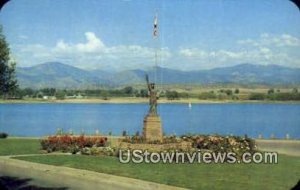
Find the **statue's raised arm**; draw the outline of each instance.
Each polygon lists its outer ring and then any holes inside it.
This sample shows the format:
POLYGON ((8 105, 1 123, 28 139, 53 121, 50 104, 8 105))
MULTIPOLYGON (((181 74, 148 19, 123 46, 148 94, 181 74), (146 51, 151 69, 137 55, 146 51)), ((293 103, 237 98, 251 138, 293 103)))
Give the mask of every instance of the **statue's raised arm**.
POLYGON ((146 77, 147 86, 149 91, 151 91, 151 86, 149 82, 149 78, 147 73, 145 77, 146 77))

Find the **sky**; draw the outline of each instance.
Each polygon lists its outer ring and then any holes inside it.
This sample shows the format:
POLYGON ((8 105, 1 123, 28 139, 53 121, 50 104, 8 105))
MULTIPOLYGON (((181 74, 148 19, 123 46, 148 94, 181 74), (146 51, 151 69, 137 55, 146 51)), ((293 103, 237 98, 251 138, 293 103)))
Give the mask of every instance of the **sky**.
POLYGON ((3 27, 3 31, 10 46, 12 59, 16 61, 18 67, 26 67, 48 62, 55 61, 86 69, 121 70, 153 67, 155 63, 155 51, 157 55, 157 62, 158 66, 184 70, 197 70, 231 66, 243 63, 249 63, 265 65, 270 64, 276 64, 291 67, 300 67, 300 11, 292 2, 285 0, 184 0, 83 0, 79 1, 69 0, 11 0, 0 10, 0 22, 3 27), (156 13, 158 17, 158 38, 153 38, 153 23, 156 13))

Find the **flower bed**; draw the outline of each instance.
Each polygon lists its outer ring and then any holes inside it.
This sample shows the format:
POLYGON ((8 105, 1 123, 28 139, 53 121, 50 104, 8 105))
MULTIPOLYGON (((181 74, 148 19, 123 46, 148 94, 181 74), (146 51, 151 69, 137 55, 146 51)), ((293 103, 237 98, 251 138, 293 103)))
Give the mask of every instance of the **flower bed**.
POLYGON ((182 135, 181 137, 171 136, 164 136, 163 142, 145 142, 141 136, 128 136, 122 139, 120 143, 112 148, 106 146, 107 138, 98 136, 88 136, 80 135, 82 136, 64 135, 57 135, 53 136, 49 136, 46 138, 41 140, 42 149, 48 152, 58 151, 90 155, 117 155, 116 151, 119 149, 146 149, 160 152, 161 151, 176 151, 174 150, 192 152, 202 150, 200 151, 219 152, 233 152, 239 157, 245 152, 253 153, 257 151, 255 143, 253 139, 247 137, 233 136, 209 135, 182 135))
POLYGON ((103 147, 107 141, 106 137, 95 136, 87 137, 83 135, 78 136, 68 135, 55 135, 53 136, 49 136, 46 138, 41 140, 41 143, 42 149, 47 151, 48 152, 59 151, 75 153, 80 152, 83 148, 88 147, 103 147))
POLYGON ((133 137, 128 136, 122 141, 130 144, 152 144, 161 145, 173 143, 181 144, 183 142, 188 142, 192 144, 192 149, 197 150, 201 150, 215 152, 233 152, 240 156, 245 152, 254 153, 257 147, 254 140, 246 136, 242 137, 238 136, 232 136, 210 135, 182 135, 181 137, 177 137, 173 135, 174 136, 164 136, 163 142, 145 142, 141 136, 131 136, 133 137))
POLYGON ((254 140, 245 136, 246 137, 234 136, 230 136, 210 135, 184 135, 180 138, 185 141, 192 142, 192 146, 195 148, 203 150, 209 150, 215 152, 233 152, 239 155, 244 154, 242 153, 247 152, 254 153, 255 152, 257 148, 254 140))

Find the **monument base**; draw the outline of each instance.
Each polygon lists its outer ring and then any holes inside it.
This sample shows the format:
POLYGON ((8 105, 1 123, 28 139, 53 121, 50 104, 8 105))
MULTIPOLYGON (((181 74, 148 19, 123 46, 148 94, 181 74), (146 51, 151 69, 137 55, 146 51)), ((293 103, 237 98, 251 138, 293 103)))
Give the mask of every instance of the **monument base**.
POLYGON ((150 142, 157 141, 161 142, 163 141, 163 137, 161 125, 161 121, 159 116, 157 115, 153 115, 149 114, 144 117, 143 125, 144 123, 143 130, 143 136, 146 141, 146 142, 150 142))

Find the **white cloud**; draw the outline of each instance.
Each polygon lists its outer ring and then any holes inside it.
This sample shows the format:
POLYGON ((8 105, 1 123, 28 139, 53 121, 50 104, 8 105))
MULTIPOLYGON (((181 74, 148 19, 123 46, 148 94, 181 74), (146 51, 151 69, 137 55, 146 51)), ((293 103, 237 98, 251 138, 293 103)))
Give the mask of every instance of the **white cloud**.
MULTIPOLYGON (((159 65, 181 69, 196 69, 211 68, 223 66, 229 66, 246 62, 258 64, 280 64, 286 66, 300 67, 300 44, 299 39, 288 34, 275 35, 273 34, 263 33, 256 39, 248 39, 240 40, 233 44, 231 49, 224 48, 211 50, 196 48, 179 48, 174 55, 169 48, 165 47, 158 50, 159 65)), ((154 62, 155 49, 153 48, 134 44, 128 45, 120 45, 110 46, 106 44, 92 32, 85 32, 85 42, 75 43, 69 43, 59 39, 54 46, 49 47, 39 44, 20 45, 15 47, 17 51, 16 56, 17 62, 27 66, 38 64, 49 61, 58 61, 83 68, 118 69, 127 69, 149 67, 153 66, 154 62)))
POLYGON ((239 40, 233 47, 234 50, 222 49, 210 51, 204 49, 192 48, 183 48, 179 49, 178 54, 183 57, 187 59, 194 64, 202 65, 200 67, 210 68, 214 67, 227 66, 241 63, 246 62, 258 64, 278 64, 286 66, 300 67, 300 58, 299 54, 295 54, 295 52, 300 51, 300 39, 288 34, 274 35, 275 34, 262 33, 258 39, 251 39, 239 40))
POLYGON ((187 49, 181 49, 179 50, 179 54, 187 57, 206 57, 208 56, 208 52, 206 52, 206 51, 195 48, 191 48, 193 49, 185 48, 187 49))
POLYGON ((24 35, 19 35, 18 37, 21 39, 25 40, 28 39, 28 36, 24 35))
POLYGON ((97 38, 95 34, 91 32, 86 32, 85 34, 87 41, 86 43, 80 43, 76 45, 76 49, 77 47, 78 51, 85 52, 93 52, 98 51, 104 48, 105 48, 105 46, 103 42, 98 38, 97 38))
POLYGON ((253 39, 238 40, 238 44, 246 44, 254 46, 267 46, 286 47, 300 47, 300 39, 291 35, 287 34, 276 35, 267 33, 262 33, 259 38, 255 40, 253 39))
POLYGON ((64 51, 68 49, 69 48, 68 44, 67 44, 62 40, 61 40, 57 42, 56 47, 57 50, 61 50, 64 51))
POLYGON ((228 66, 236 64, 245 63, 245 62, 259 64, 278 64, 288 66, 295 66, 300 67, 300 57, 293 57, 288 54, 289 53, 272 50, 266 47, 261 47, 259 48, 254 48, 250 50, 231 51, 227 50, 207 51, 200 49, 192 48, 194 49, 180 49, 179 52, 180 55, 186 57, 191 62, 197 63, 203 67, 208 68, 224 66, 228 66))
POLYGON ((222 60, 226 60, 231 58, 234 59, 239 59, 245 56, 246 52, 243 51, 237 52, 225 50, 211 51, 207 51, 195 48, 190 49, 188 48, 184 49, 180 49, 179 51, 179 54, 187 57, 190 58, 204 59, 209 58, 217 58, 222 60))
MULTIPOLYGON (((154 54, 155 50, 153 48, 145 47, 138 45, 125 45, 109 46, 105 45, 103 41, 92 32, 85 32, 86 42, 82 43, 73 44, 64 42, 64 40, 59 40, 54 47, 47 47, 40 44, 32 44, 19 47, 20 52, 30 54, 35 60, 38 63, 55 60, 67 62, 70 64, 84 68, 98 68, 109 67, 117 69, 120 68, 136 68, 141 66, 139 65, 150 66, 153 64, 154 54)), ((171 53, 168 48, 161 48, 158 53, 161 60, 165 60, 171 58, 171 53)))

